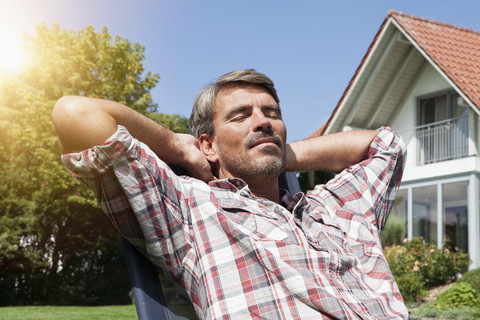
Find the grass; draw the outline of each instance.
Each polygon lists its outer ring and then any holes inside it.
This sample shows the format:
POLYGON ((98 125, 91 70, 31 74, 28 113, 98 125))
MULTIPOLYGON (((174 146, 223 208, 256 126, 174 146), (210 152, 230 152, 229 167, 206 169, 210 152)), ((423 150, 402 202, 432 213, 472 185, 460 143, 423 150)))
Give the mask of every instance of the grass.
POLYGON ((99 306, 95 307, 75 306, 27 306, 5 307, 0 307, 0 320, 68 320, 123 320, 138 320, 135 305, 122 305, 120 306, 99 306))
POLYGON ((444 319, 467 320, 480 319, 480 308, 476 307, 460 307, 445 309, 439 309, 432 303, 428 303, 420 306, 415 309, 411 314, 410 319, 423 319, 427 318, 434 319, 444 319))

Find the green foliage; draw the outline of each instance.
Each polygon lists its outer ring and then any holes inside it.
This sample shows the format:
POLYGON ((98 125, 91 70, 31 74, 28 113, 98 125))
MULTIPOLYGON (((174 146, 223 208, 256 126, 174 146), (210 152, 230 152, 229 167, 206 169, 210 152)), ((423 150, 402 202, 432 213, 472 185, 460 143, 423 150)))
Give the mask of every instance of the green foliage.
POLYGON ((144 75, 145 70, 142 62, 144 58, 144 46, 137 43, 132 43, 128 40, 118 36, 113 38, 106 27, 99 34, 90 26, 78 31, 69 31, 62 29, 57 24, 48 29, 45 25, 41 25, 36 28, 37 34, 27 39, 26 46, 27 52, 31 53, 29 58, 30 63, 22 74, 22 83, 42 90, 42 94, 54 101, 65 95, 81 95, 113 100, 124 104, 142 113, 157 110, 157 105, 153 103, 149 91, 158 83, 159 75, 148 72, 144 75))
POLYGON ((393 205, 393 207, 385 224, 381 234, 381 239, 382 247, 386 247, 399 244, 406 238, 407 234, 407 224, 406 217, 401 215, 398 211, 398 205, 404 201, 403 197, 397 196, 393 205))
POLYGON ((472 270, 465 273, 462 276, 462 277, 457 281, 463 283, 461 282, 468 283, 479 295, 480 293, 480 268, 476 269, 472 270))
POLYGON ((476 307, 453 307, 446 309, 441 309, 436 306, 435 303, 428 303, 421 306, 411 312, 412 319, 424 318, 424 317, 440 319, 448 319, 465 320, 480 319, 480 308, 476 307))
MULTIPOLYGON (((144 47, 120 37, 113 38, 105 27, 99 34, 91 26, 79 31, 67 31, 56 25, 51 28, 41 25, 36 28, 36 35, 24 39, 26 50, 30 55, 29 62, 20 74, 3 75, 0 79, 0 230, 0 305, 17 305, 39 303, 61 303, 67 299, 67 292, 56 288, 49 289, 50 284, 62 285, 54 280, 61 278, 70 288, 68 294, 76 298, 74 302, 83 304, 83 298, 100 296, 91 292, 93 286, 108 287, 99 283, 99 276, 113 282, 120 277, 116 272, 102 272, 100 265, 109 259, 117 264, 117 270, 123 269, 121 250, 118 250, 118 239, 106 217, 97 206, 92 194, 79 180, 70 177, 60 160, 60 153, 55 132, 50 120, 53 106, 61 96, 73 94, 116 100, 161 121, 166 120, 171 128, 186 130, 186 120, 177 116, 156 115, 157 106, 151 99, 150 91, 157 83, 159 76, 143 70, 144 47), (65 294, 56 297, 52 292, 56 290, 65 294), (72 277, 66 276, 67 270, 72 277)), ((114 288, 119 293, 128 297, 128 283, 123 282, 122 289, 114 288)), ((107 303, 107 301, 94 298, 85 303, 107 303)))
POLYGON ((414 301, 425 294, 425 291, 435 286, 446 284, 455 281, 457 273, 462 273, 466 271, 470 262, 468 255, 459 250, 456 252, 452 252, 448 249, 438 249, 435 245, 426 243, 420 238, 414 238, 412 241, 408 242, 403 246, 397 245, 385 248, 385 255, 394 276, 405 301, 409 302, 414 301))
POLYGON ((427 291, 425 290, 425 286, 423 282, 419 280, 419 275, 414 272, 410 271, 396 278, 396 281, 400 291, 401 291, 404 301, 409 302, 416 301, 417 298, 422 297, 427 295, 427 291))
POLYGON ((381 234, 381 243, 384 248, 390 246, 402 243, 403 239, 405 239, 407 234, 407 224, 405 219, 399 216, 394 208, 391 212, 381 234))
POLYGON ((432 317, 446 319, 480 319, 479 295, 478 286, 480 282, 480 269, 476 269, 463 274, 461 279, 446 291, 439 295, 436 301, 423 305, 413 310, 411 314, 413 316, 424 317, 432 317))
POLYGON ((448 290, 439 295, 436 301, 436 306, 441 309, 447 309, 453 307, 471 306, 475 306, 479 301, 478 295, 476 291, 467 283, 463 282, 458 282, 460 283, 456 283, 448 290))
POLYGON ((150 112, 145 114, 150 118, 158 123, 160 123, 164 126, 173 131, 179 133, 189 133, 188 123, 188 119, 177 114, 167 115, 169 114, 156 113, 150 112))

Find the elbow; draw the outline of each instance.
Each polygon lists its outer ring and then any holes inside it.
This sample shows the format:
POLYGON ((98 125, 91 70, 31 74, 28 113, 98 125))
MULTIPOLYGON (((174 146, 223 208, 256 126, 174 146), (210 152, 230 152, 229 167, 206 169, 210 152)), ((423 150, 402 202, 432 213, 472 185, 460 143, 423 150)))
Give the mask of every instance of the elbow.
POLYGON ((73 126, 81 124, 89 115, 92 110, 88 98, 77 96, 63 96, 56 102, 52 111, 52 121, 58 134, 60 130, 67 130, 73 126))
POLYGON ((82 112, 80 106, 77 102, 78 97, 72 96, 64 96, 57 101, 53 107, 51 119, 54 127, 56 131, 58 138, 58 143, 62 153, 65 153, 65 145, 67 147, 75 134, 75 128, 77 128, 82 121, 81 116, 82 112))
POLYGON ((72 101, 74 97, 70 96, 65 96, 61 98, 55 103, 55 104, 52 111, 52 121, 58 133, 58 129, 65 120, 66 117, 71 116, 72 112, 74 112, 74 105, 73 101, 72 101))
POLYGON ((116 131, 117 127, 117 123, 115 119, 108 111, 108 106, 104 100, 90 98, 78 96, 66 96, 59 99, 54 106, 52 113, 52 121, 58 136, 61 148, 63 153, 79 152, 96 145, 100 145, 116 131))

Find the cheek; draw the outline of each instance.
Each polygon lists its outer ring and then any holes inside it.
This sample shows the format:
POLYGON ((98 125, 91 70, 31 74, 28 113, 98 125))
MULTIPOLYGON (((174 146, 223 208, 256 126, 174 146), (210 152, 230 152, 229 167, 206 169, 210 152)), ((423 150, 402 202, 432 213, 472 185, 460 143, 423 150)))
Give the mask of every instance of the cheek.
POLYGON ((223 130, 220 132, 218 132, 216 143, 217 150, 218 150, 223 153, 227 152, 228 153, 235 152, 235 150, 238 150, 238 146, 243 145, 242 139, 240 139, 240 133, 236 132, 232 130, 223 130))
POLYGON ((221 128, 223 129, 218 131, 218 137, 222 137, 219 140, 220 143, 223 143, 228 145, 237 144, 243 141, 243 140, 248 134, 248 130, 246 133, 245 129, 239 126, 230 126, 227 128, 221 128))

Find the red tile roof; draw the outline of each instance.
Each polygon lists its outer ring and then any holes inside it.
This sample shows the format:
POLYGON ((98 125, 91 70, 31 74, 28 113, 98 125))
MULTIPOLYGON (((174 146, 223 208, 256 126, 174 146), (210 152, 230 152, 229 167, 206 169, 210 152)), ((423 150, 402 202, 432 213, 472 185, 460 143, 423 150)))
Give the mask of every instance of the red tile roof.
POLYGON ((310 135, 312 137, 325 134, 326 129, 330 124, 339 107, 342 103, 371 52, 380 35, 390 19, 394 19, 398 24, 430 59, 432 63, 438 67, 479 110, 480 108, 480 32, 475 31, 428 19, 418 17, 393 10, 390 10, 387 17, 383 23, 359 66, 340 100, 327 123, 310 135))
POLYGON ((413 40, 445 74, 469 99, 476 107, 480 109, 480 32, 475 31, 436 21, 418 17, 391 10, 387 14, 396 21, 413 40))

